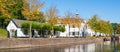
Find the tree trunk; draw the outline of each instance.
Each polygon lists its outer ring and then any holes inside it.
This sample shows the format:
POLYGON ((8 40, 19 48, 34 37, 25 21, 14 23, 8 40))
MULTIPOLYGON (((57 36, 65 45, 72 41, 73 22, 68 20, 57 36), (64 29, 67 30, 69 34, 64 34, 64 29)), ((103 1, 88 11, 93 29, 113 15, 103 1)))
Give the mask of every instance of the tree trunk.
POLYGON ((80 36, 80 29, 79 27, 78 36, 79 38, 80 36))
POLYGON ((53 27, 52 25, 51 36, 52 38, 54 35, 53 27))
POLYGON ((30 24, 30 34, 29 38, 32 38, 32 31, 31 33, 32 27, 32 21, 30 24))
POLYGON ((68 33, 70 38, 70 25, 69 27, 69 32, 68 33))

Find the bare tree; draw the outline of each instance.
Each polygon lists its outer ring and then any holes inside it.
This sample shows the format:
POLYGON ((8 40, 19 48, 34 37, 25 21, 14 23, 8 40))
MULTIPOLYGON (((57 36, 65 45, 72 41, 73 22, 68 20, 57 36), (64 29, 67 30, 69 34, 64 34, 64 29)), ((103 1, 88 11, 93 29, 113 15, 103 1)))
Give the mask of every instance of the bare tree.
POLYGON ((46 14, 48 22, 52 27, 52 32, 51 30, 52 34, 53 35, 54 35, 54 31, 53 26, 54 25, 58 22, 57 21, 56 19, 58 18, 58 9, 54 6, 50 7, 47 11, 46 9, 46 14))
POLYGON ((66 21, 65 22, 67 26, 68 24, 69 28, 69 31, 68 34, 70 38, 70 29, 71 23, 71 19, 73 16, 71 12, 69 11, 68 10, 65 14, 66 21))

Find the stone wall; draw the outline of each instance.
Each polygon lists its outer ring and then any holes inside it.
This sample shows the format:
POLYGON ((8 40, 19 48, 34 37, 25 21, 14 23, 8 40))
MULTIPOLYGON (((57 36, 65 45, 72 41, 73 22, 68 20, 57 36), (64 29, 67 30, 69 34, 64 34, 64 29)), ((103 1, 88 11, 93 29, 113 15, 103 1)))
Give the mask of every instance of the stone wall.
POLYGON ((16 38, 8 39, 10 38, 6 39, 0 39, 0 46, 1 50, 3 48, 15 48, 24 47, 28 47, 41 46, 54 45, 56 45, 67 44, 65 45, 70 44, 82 44, 96 42, 102 42, 102 38, 30 38, 32 39, 26 38, 16 38))

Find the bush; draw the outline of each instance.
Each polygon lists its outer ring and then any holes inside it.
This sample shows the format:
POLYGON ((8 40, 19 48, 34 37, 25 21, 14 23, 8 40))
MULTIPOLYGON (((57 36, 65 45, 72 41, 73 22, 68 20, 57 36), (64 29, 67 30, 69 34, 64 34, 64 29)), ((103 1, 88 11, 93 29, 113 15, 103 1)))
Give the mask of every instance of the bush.
POLYGON ((61 32, 65 32, 65 27, 60 26, 59 28, 61 29, 61 32))
POLYGON ((0 38, 7 38, 7 34, 8 36, 7 31, 8 30, 2 29, 0 28, 0 38))
POLYGON ((42 29, 47 30, 51 30, 52 28, 53 27, 49 24, 41 24, 43 25, 42 28, 42 29))
POLYGON ((61 26, 53 26, 54 30, 57 31, 65 32, 65 28, 61 26))
POLYGON ((35 29, 39 29, 40 27, 39 28, 40 24, 39 23, 33 22, 32 24, 32 28, 35 29))
POLYGON ((58 27, 60 26, 53 26, 53 29, 56 31, 60 31, 62 30, 58 27))
MULTIPOLYGON (((36 22, 33 22, 32 25, 32 29, 37 29, 48 30, 52 30, 52 26, 49 24, 40 24, 36 22)), ((65 32, 65 27, 59 26, 53 26, 53 28, 56 32, 57 31, 65 32)), ((28 22, 26 22, 22 24, 21 27, 24 28, 30 28, 30 23, 28 22)))
POLYGON ((28 22, 26 22, 22 24, 21 27, 24 28, 30 28, 30 23, 28 22))

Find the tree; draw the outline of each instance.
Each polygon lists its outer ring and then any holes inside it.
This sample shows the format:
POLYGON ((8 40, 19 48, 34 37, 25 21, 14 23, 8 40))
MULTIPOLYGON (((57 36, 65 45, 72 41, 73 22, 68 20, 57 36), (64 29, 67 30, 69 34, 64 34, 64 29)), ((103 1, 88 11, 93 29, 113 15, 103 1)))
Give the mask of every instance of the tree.
MULTIPOLYGON (((44 7, 44 2, 40 3, 38 3, 38 0, 24 0, 23 7, 22 15, 23 13, 24 15, 24 17, 28 20, 33 21, 39 19, 40 16, 38 16, 42 13, 39 11, 38 11, 43 5, 44 7)), ((32 32, 31 31, 32 25, 32 21, 30 24, 30 39, 32 36, 32 32)))
POLYGON ((107 34, 112 35, 113 31, 113 29, 111 23, 108 21, 100 20, 99 23, 100 27, 99 25, 99 31, 100 33, 104 33, 107 34))
POLYGON ((118 26, 117 28, 117 23, 111 23, 114 31, 114 36, 116 34, 117 30, 118 26))
POLYGON ((21 12, 22 8, 23 1, 21 0, 0 0, 0 18, 1 22, 0 20, 1 24, 2 28, 3 28, 7 25, 9 20, 13 18, 22 19, 23 19, 23 16, 21 12))
POLYGON ((107 34, 112 35, 113 31, 113 29, 111 23, 108 21, 106 21, 98 19, 97 15, 94 15, 93 18, 89 19, 88 24, 90 27, 91 28, 95 31, 96 34, 96 32, 103 33, 107 34))
POLYGON ((52 30, 52 26, 49 24, 43 24, 43 28, 42 28, 45 32, 46 36, 50 35, 48 33, 48 31, 52 30))
POLYGON ((117 27, 118 27, 117 30, 117 34, 120 34, 120 24, 118 24, 117 27))
POLYGON ((53 26, 53 28, 55 31, 59 31, 64 32, 65 31, 65 27, 61 26, 53 26))
POLYGON ((68 34, 70 38, 70 27, 72 23, 71 18, 73 17, 71 12, 69 11, 67 11, 65 15, 65 18, 63 22, 62 23, 69 26, 69 31, 68 34))
POLYGON ((108 34, 111 35, 112 35, 112 34, 114 31, 112 27, 112 24, 108 21, 107 20, 108 30, 108 34))
POLYGON ((52 32, 51 30, 52 34, 53 35, 54 35, 54 31, 53 26, 54 25, 58 22, 57 21, 56 19, 58 18, 58 9, 55 7, 54 6, 50 7, 46 12, 46 15, 48 19, 48 23, 52 26, 52 32))
POLYGON ((91 29, 92 28, 95 32, 96 35, 96 32, 100 31, 99 30, 99 29, 98 25, 99 27, 98 19, 97 15, 94 15, 91 19, 90 18, 88 22, 87 22, 91 29))
POLYGON ((21 24, 21 27, 26 29, 30 28, 30 23, 28 22, 23 22, 25 23, 21 24))

